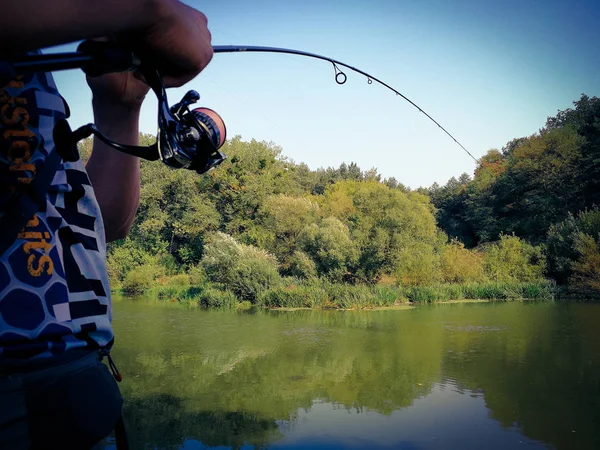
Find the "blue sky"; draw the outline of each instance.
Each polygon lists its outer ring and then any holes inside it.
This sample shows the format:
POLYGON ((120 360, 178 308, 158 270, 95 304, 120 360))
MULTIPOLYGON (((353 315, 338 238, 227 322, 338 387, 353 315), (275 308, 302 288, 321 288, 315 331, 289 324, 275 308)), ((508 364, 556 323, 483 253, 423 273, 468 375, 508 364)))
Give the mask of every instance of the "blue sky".
MULTIPOLYGON (((214 2, 186 1, 207 14, 214 44, 236 44, 286 47, 322 54, 342 61, 370 73, 398 89, 436 119, 476 157, 515 138, 533 134, 543 126, 547 117, 570 106, 583 93, 600 96, 600 2, 596 0, 452 0, 395 1, 387 0, 253 1, 222 0, 214 2)), ((314 168, 355 161, 364 169, 376 167, 380 173, 414 188, 448 181, 450 177, 473 172, 476 163, 432 122, 390 91, 348 70, 348 83, 337 86, 330 63, 294 56, 271 54, 216 54, 208 68, 184 88, 168 90, 171 103, 177 102, 187 89, 196 89, 201 95, 201 104, 222 114, 230 136, 269 141, 281 146, 285 156, 314 168)), ((91 97, 81 71, 55 73, 56 83, 72 108, 72 127, 92 121, 91 97)), ((156 101, 149 97, 142 111, 141 131, 156 132, 156 101)))

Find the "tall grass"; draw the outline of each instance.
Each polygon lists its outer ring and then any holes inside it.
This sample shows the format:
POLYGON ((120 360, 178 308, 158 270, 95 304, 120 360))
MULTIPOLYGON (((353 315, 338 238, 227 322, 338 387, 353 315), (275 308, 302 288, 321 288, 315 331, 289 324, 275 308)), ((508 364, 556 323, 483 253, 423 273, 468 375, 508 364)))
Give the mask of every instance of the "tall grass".
POLYGON ((551 300, 555 298, 557 293, 556 283, 546 280, 537 282, 514 282, 510 283, 496 282, 473 283, 457 284, 443 284, 428 286, 416 286, 404 288, 403 292, 409 301, 417 303, 428 303, 466 299, 499 300, 531 299, 540 300, 551 300))
POLYGON ((427 286, 396 287, 392 286, 375 286, 319 283, 300 286, 290 286, 271 289, 263 293, 259 298, 259 305, 266 307, 277 307, 296 308, 300 307, 317 308, 359 309, 399 305, 407 302, 418 303, 429 303, 462 300, 510 300, 523 299, 550 300, 555 298, 557 292, 555 284, 549 281, 520 283, 484 282, 486 283, 442 284, 427 286))
MULTIPOLYGON (((329 282, 322 280, 315 280, 302 283, 295 282, 261 291, 253 306, 268 308, 355 309, 395 306, 410 303, 431 303, 466 300, 515 300, 520 299, 553 300, 557 295, 557 289, 554 282, 548 281, 521 283, 515 282, 509 283, 495 282, 429 285, 402 287, 386 285, 353 285, 329 282)), ((148 293, 162 299, 181 302, 209 308, 238 308, 243 299, 238 298, 234 293, 217 284, 208 283, 200 287, 176 285, 172 284, 153 288, 148 293)))

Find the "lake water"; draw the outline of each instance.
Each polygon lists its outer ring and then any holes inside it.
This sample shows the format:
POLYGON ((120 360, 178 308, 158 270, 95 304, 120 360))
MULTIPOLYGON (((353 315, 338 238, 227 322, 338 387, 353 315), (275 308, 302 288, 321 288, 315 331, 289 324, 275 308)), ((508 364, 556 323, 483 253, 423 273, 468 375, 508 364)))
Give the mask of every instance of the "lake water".
POLYGON ((197 310, 159 301, 114 298, 114 324, 117 338, 113 356, 125 378, 120 386, 126 400, 125 413, 131 449, 271 448, 276 449, 484 449, 600 449, 600 305, 549 303, 492 303, 421 306, 408 310, 347 312, 335 311, 262 311, 251 313, 197 310))

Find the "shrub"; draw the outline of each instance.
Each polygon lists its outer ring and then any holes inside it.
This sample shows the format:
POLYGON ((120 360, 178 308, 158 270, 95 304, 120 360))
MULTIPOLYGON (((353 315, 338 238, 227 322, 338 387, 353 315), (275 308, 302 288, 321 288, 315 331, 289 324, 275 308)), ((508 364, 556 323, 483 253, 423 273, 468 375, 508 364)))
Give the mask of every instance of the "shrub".
POLYGON ((328 294, 326 290, 318 284, 298 285, 284 286, 270 289, 261 294, 259 302, 262 306, 269 307, 284 307, 293 308, 308 307, 312 308, 321 307, 328 303, 328 294))
POLYGON ((190 281, 190 276, 187 274, 179 274, 165 278, 163 285, 166 286, 182 287, 184 288, 190 286, 191 282, 190 281))
POLYGON ((228 290, 223 291, 212 287, 209 287, 201 292, 196 298, 197 303, 201 306, 213 308, 225 308, 230 309, 236 306, 238 300, 234 293, 228 290))
MULTIPOLYGON (((575 238, 574 246, 579 258, 574 262, 572 268, 573 274, 570 280, 570 288, 574 291, 583 295, 596 297, 600 296, 600 250, 597 241, 590 235, 583 233, 579 233, 575 238)), ((600 241, 600 235, 598 235, 598 241, 600 241)))
POLYGON ((441 280, 440 264, 441 266, 440 256, 435 250, 434 246, 425 242, 413 241, 408 243, 397 253, 396 274, 401 285, 418 285, 435 283, 441 280))
POLYGON ((322 221, 321 225, 312 224, 305 227, 298 237, 298 242, 303 251, 310 256, 315 263, 319 274, 324 276, 333 281, 340 281, 350 266, 354 264, 358 256, 355 244, 352 240, 347 227, 339 220, 334 217, 328 217, 322 221))
POLYGON ((132 270, 128 273, 122 283, 122 287, 125 292, 135 294, 139 294, 153 287, 156 278, 159 272, 158 268, 153 265, 143 265, 132 270))
POLYGON ((133 241, 127 238, 123 241, 118 243, 112 243, 108 245, 107 260, 107 269, 111 286, 114 289, 120 285, 131 271, 141 266, 148 265, 159 266, 159 257, 146 252, 142 249, 133 241))
POLYGON ((562 284, 566 283, 573 274, 574 270, 574 265, 581 256, 581 254, 576 247, 576 242, 577 236, 581 233, 587 234, 588 236, 597 238, 596 244, 600 241, 600 209, 596 207, 592 209, 580 212, 576 217, 571 215, 563 221, 550 227, 547 238, 548 270, 548 274, 562 284))
POLYGON ((191 267, 187 272, 190 282, 191 286, 202 286, 208 282, 208 278, 206 272, 204 268, 200 263, 191 267))
POLYGON ((161 299, 165 299, 170 300, 177 301, 181 303, 185 303, 196 302, 195 298, 204 290, 200 287, 180 286, 161 286, 153 288, 151 292, 161 299))
POLYGON ((488 278, 493 281, 506 282, 526 282, 542 280, 545 269, 545 260, 539 247, 535 247, 515 236, 501 235, 500 241, 489 247, 484 253, 484 271, 488 278))
POLYGON ((291 257, 289 261, 289 267, 288 271, 291 276, 296 277, 300 279, 312 279, 317 277, 317 272, 316 265, 312 259, 305 253, 299 250, 296 250, 291 257))
POLYGON ((441 264, 441 273, 443 281, 449 283, 482 282, 486 280, 486 276, 484 271, 483 256, 480 252, 472 251, 464 248, 464 244, 457 240, 453 240, 452 242, 446 245, 442 253, 441 264))
POLYGON ((225 286, 241 299, 255 303, 260 292, 281 284, 281 278, 278 272, 278 267, 276 259, 266 251, 255 247, 238 243, 234 238, 222 233, 216 233, 205 247, 205 254, 202 260, 202 265, 209 280, 225 286))

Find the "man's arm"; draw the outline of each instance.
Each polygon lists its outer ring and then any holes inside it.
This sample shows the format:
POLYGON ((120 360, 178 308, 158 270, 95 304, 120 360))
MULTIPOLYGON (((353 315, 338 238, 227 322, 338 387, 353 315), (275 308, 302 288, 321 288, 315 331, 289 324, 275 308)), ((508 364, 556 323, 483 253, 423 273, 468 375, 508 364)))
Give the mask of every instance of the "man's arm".
POLYGON ((1 0, 0 5, 0 55, 8 55, 100 36, 110 35, 125 30, 143 29, 152 26, 159 18, 164 1, 159 0, 11 0, 1 0))
MULTIPOLYGON (((78 40, 114 35, 127 46, 160 70, 166 87, 181 86, 195 77, 212 59, 211 37, 204 14, 176 0, 0 0, 0 56, 26 51, 78 40)), ((87 165, 88 173, 101 208, 107 239, 112 240, 125 237, 131 226, 139 203, 139 159, 123 154, 95 140, 92 156, 87 165)), ((114 141, 137 145, 139 112, 149 87, 129 72, 107 74, 97 78, 87 78, 92 91, 95 120, 99 128, 114 141)))
MULTIPOLYGON (((139 204, 140 184, 140 163, 139 158, 123 153, 111 148, 98 139, 94 139, 92 155, 87 163, 86 168, 102 213, 107 242, 125 238, 131 228, 139 204)), ((139 140, 139 118, 140 108, 136 105, 112 105, 96 100, 94 104, 94 116, 96 125, 105 135, 114 141, 124 144, 137 145, 139 140)))
POLYGON ((160 70, 166 87, 181 86, 195 77, 212 59, 211 35, 207 27, 207 19, 201 12, 176 0, 0 0, 0 59, 16 53, 86 39, 115 35, 129 47, 160 70))

